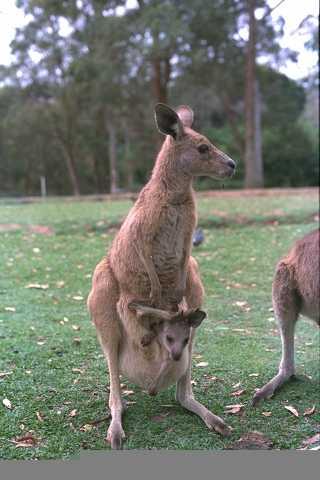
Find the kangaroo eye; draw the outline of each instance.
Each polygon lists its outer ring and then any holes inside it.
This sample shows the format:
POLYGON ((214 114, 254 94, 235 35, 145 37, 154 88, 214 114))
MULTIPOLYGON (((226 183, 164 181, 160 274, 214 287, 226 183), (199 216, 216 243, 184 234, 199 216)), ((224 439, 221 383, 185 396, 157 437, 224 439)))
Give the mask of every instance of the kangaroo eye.
POLYGON ((167 340, 169 344, 171 344, 175 341, 174 340, 170 335, 169 337, 167 334, 166 339, 167 340))
POLYGON ((197 148, 200 154, 203 154, 208 152, 209 150, 209 146, 206 144, 201 144, 201 145, 197 147, 199 148, 197 148))
POLYGON ((183 345, 187 345, 189 340, 189 338, 186 338, 183 343, 185 344, 183 345))

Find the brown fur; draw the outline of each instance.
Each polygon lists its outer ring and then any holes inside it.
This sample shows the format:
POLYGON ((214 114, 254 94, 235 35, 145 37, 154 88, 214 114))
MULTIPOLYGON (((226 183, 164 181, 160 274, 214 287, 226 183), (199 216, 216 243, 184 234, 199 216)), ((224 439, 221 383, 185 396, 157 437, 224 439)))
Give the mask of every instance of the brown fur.
POLYGON ((319 313, 319 229, 308 234, 303 238, 297 241, 288 254, 278 263, 273 281, 272 294, 274 311, 278 321, 282 342, 282 357, 279 368, 278 374, 259 390, 256 393, 253 398, 253 405, 257 404, 261 399, 271 397, 275 391, 287 380, 294 375, 295 370, 294 365, 294 333, 295 325, 300 314, 304 315, 313 320, 320 326, 319 313))
MULTIPOLYGON (((110 382, 110 393, 109 402, 112 418, 108 433, 112 448, 120 448, 124 435, 121 420, 123 410, 119 377, 120 371, 143 388, 148 388, 160 371, 166 352, 160 342, 152 342, 144 348, 140 341, 148 332, 127 305, 135 300, 168 311, 177 311, 184 301, 187 309, 200 308, 203 298, 203 289, 196 261, 190 256, 192 235, 196 222, 196 210, 192 182, 195 175, 206 175, 222 178, 233 175, 234 162, 216 148, 204 137, 191 129, 193 113, 189 107, 183 106, 178 109, 178 114, 165 105, 158 104, 156 108, 156 121, 161 132, 168 135, 159 154, 150 180, 142 191, 115 238, 109 253, 97 266, 93 276, 92 289, 88 298, 88 307, 109 366, 110 382), (207 144, 206 152, 198 151, 199 144, 207 144)), ((194 399, 191 384, 191 356, 194 331, 192 331, 188 348, 184 349, 180 360, 171 362, 158 388, 162 389, 177 381, 177 399, 183 406, 199 415, 208 427, 226 435, 229 431, 222 420, 194 399)))

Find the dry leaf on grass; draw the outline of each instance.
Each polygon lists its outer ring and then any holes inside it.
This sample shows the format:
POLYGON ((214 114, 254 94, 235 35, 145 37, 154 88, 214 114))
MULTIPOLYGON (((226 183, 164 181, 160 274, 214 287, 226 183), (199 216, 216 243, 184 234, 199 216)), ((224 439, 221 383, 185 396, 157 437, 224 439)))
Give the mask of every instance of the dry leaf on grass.
POLYGON ((25 288, 32 289, 41 289, 45 290, 49 288, 49 285, 47 284, 31 283, 27 285, 26 284, 25 288))
POLYGON ((16 312, 16 308, 14 307, 5 307, 4 310, 8 312, 16 312))
POLYGON ((303 414, 305 416, 310 416, 314 414, 316 409, 314 404, 312 407, 305 410, 303 414))
POLYGON ((10 400, 6 398, 5 397, 2 401, 3 404, 7 409, 12 410, 13 408, 12 404, 10 400))
POLYGON ((18 437, 9 441, 15 444, 16 448, 24 448, 35 447, 38 445, 39 441, 38 439, 34 437, 31 433, 28 433, 20 437, 18 437))
POLYGON ((14 372, 13 371, 10 371, 6 372, 0 372, 0 378, 5 378, 5 377, 10 375, 14 372))
POLYGON ((169 416, 175 415, 172 413, 174 412, 166 412, 155 416, 151 417, 151 420, 158 423, 163 421, 169 416))
POLYGON ((94 427, 94 425, 90 424, 87 424, 83 425, 80 429, 80 431, 85 432, 90 432, 94 427))
POLYGON ((74 373, 78 373, 83 374, 84 372, 84 370, 79 368, 72 368, 72 372, 74 373))
POLYGON ((248 433, 244 435, 238 440, 227 448, 233 450, 241 449, 264 450, 268 450, 272 448, 272 442, 269 438, 265 437, 262 433, 257 431, 253 431, 248 433))
POLYGON ((270 411, 264 411, 266 412, 262 412, 262 415, 266 417, 270 417, 272 414, 272 412, 270 411))
POLYGON ((318 433, 314 435, 313 436, 306 439, 302 442, 301 446, 302 448, 306 448, 310 445, 312 445, 316 443, 320 442, 320 433, 318 433))
POLYGON ((247 391, 244 389, 240 389, 231 393, 231 396, 235 396, 236 397, 240 396, 247 391))
POLYGON ((71 417, 75 417, 77 414, 77 409, 73 409, 73 411, 72 409, 68 416, 71 417))
POLYGON ((235 404, 233 405, 226 405, 225 408, 225 413, 230 414, 238 415, 242 415, 244 413, 243 409, 244 405, 242 404, 235 404))
POLYGON ((122 390, 122 394, 125 396, 133 395, 135 392, 132 390, 122 390))
POLYGON ((36 414, 36 418, 37 416, 38 421, 42 422, 44 421, 44 417, 42 416, 40 412, 37 411, 36 414))
POLYGON ((74 300, 80 301, 84 300, 84 297, 79 295, 76 295, 72 297, 74 300))
POLYGON ((299 417, 299 413, 298 412, 293 406, 289 405, 290 406, 284 406, 285 410, 286 409, 296 417, 299 417))
POLYGON ((200 362, 198 363, 194 366, 199 367, 201 368, 202 367, 207 367, 209 365, 208 362, 200 362))

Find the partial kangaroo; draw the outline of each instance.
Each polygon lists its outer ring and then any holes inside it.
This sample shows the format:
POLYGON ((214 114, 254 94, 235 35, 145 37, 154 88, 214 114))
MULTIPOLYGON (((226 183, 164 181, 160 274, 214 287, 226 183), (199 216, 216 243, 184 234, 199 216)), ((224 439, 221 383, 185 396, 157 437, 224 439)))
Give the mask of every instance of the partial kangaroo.
POLYGON ((294 335, 295 325, 300 314, 304 315, 313 320, 320 326, 319 313, 319 234, 319 230, 316 230, 297 241, 293 247, 285 257, 278 263, 273 281, 272 292, 273 307, 279 326, 282 344, 282 358, 279 367, 278 374, 259 390, 255 394, 252 401, 254 406, 262 399, 271 397, 277 389, 295 373, 294 358, 294 335))
MULTIPOLYGON (((141 339, 150 332, 137 320, 137 313, 130 310, 129 305, 133 302, 170 312, 177 312, 182 308, 189 310, 200 308, 203 300, 203 289, 196 261, 190 256, 193 231, 196 223, 196 213, 194 193, 192 183, 195 176, 204 175, 222 179, 234 175, 235 163, 209 142, 207 138, 191 129, 193 121, 193 112, 188 106, 181 106, 176 111, 163 104, 157 104, 155 111, 155 120, 160 131, 167 136, 158 156, 150 180, 142 190, 115 238, 109 253, 97 266, 93 276, 92 289, 88 298, 88 307, 100 342, 108 363, 110 382, 109 404, 112 418, 107 436, 112 448, 120 448, 124 434, 121 421, 123 410, 119 376, 121 372, 143 388, 148 389, 158 375, 163 364, 164 347, 158 342, 152 342, 144 348, 141 344, 141 339)), ((229 430, 223 421, 194 399, 191 382, 191 362, 194 333, 192 328, 188 347, 183 350, 180 360, 172 360, 156 389, 164 389, 177 381, 176 399, 187 409, 199 415, 210 429, 214 429, 223 434, 228 434, 229 430)))

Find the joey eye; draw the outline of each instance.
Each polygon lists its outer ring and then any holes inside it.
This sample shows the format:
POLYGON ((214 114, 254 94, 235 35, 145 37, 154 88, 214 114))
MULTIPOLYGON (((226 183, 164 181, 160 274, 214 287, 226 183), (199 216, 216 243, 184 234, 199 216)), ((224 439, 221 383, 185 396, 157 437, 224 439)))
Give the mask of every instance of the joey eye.
POLYGON ((185 347, 188 343, 189 339, 190 338, 186 338, 183 343, 185 347))
POLYGON ((173 337, 172 337, 168 335, 167 334, 166 339, 169 344, 172 344, 174 341, 173 337))
POLYGON ((209 146, 206 144, 202 144, 197 147, 197 148, 200 154, 203 154, 208 152, 209 150, 209 146))

